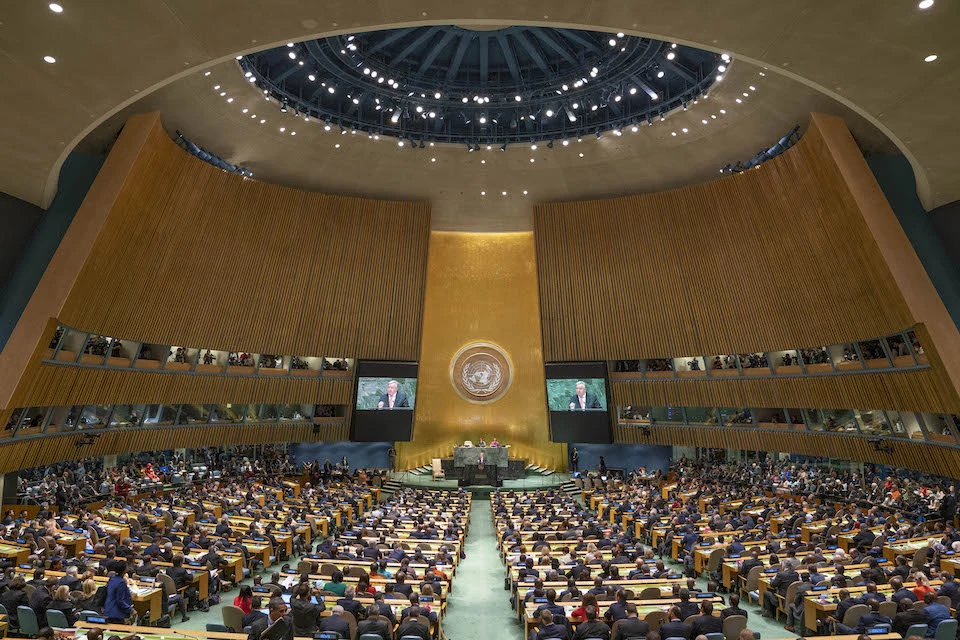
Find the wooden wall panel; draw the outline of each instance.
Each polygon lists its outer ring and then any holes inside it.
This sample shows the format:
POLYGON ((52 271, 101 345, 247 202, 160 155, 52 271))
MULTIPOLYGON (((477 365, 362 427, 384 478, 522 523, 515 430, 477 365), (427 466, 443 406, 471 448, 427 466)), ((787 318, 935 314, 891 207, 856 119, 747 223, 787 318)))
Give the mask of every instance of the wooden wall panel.
POLYGON ((70 326, 130 339, 203 348, 304 355, 415 360, 418 354, 430 218, 429 203, 385 201, 313 193, 236 177, 198 160, 177 147, 162 129, 157 119, 63 308, 59 319, 70 326))
POLYGON ((63 406, 79 404, 179 404, 184 403, 207 404, 231 402, 236 403, 306 403, 352 405, 353 380, 348 380, 289 377, 198 375, 147 372, 131 370, 102 369, 42 364, 27 377, 27 382, 17 392, 12 406, 63 406))
MULTIPOLYGON (((0 441, 0 473, 4 473, 69 460, 131 452, 245 444, 270 444, 280 442, 309 442, 347 440, 350 435, 346 424, 318 425, 320 432, 314 434, 314 424, 261 424, 259 425, 227 426, 209 425, 143 429, 134 429, 104 433, 90 446, 77 447, 78 433, 0 441)), ((93 429, 83 434, 96 433, 93 429)))
POLYGON ((875 451, 866 437, 810 432, 767 431, 749 428, 673 426, 656 425, 649 428, 650 436, 645 436, 642 430, 634 426, 618 425, 614 429, 614 441, 622 443, 719 448, 774 452, 785 452, 838 459, 880 463, 892 466, 914 469, 950 477, 960 477, 960 448, 889 438, 885 439, 894 449, 892 454, 875 451))
POLYGON ((613 401, 616 406, 671 406, 776 408, 873 409, 890 409, 942 413, 960 413, 960 404, 947 378, 931 368, 911 371, 765 379, 738 378, 661 380, 632 381, 611 383, 613 401))
POLYGON ((689 356, 818 346, 885 335, 908 328, 915 322, 850 192, 815 125, 793 149, 756 169, 712 182, 665 192, 606 200, 543 204, 535 210, 535 227, 544 350, 547 361, 689 356))

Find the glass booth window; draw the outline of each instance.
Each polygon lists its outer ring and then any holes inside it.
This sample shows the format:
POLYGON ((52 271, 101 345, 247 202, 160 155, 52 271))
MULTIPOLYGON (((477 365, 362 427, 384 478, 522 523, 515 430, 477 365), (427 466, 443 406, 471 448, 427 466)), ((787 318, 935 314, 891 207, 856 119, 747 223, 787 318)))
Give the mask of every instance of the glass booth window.
POLYGON ((852 410, 824 410, 824 426, 826 431, 842 433, 858 433, 857 421, 852 410))
POLYGON ((110 427, 139 426, 144 417, 146 411, 147 405, 118 404, 114 406, 113 412, 110 419, 110 427))

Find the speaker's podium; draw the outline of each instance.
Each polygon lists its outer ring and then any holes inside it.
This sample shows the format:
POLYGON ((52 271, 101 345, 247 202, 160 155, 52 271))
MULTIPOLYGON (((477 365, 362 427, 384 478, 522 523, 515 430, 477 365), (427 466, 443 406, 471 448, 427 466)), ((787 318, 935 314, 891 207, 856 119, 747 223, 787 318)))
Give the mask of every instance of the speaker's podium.
POLYGON ((480 447, 456 446, 454 450, 453 467, 453 473, 447 476, 457 478, 459 486, 484 485, 500 487, 504 479, 511 479, 516 475, 516 471, 510 468, 509 447, 480 447))

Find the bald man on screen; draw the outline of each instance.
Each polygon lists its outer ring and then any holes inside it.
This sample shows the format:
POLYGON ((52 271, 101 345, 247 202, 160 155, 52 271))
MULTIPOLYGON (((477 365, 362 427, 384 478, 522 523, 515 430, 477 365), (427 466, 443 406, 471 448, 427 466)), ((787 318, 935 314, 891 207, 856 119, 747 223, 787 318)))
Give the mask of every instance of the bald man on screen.
POLYGON ((409 408, 409 402, 405 393, 399 389, 399 383, 395 380, 391 380, 387 385, 387 392, 381 395, 377 408, 391 410, 397 408, 409 408))

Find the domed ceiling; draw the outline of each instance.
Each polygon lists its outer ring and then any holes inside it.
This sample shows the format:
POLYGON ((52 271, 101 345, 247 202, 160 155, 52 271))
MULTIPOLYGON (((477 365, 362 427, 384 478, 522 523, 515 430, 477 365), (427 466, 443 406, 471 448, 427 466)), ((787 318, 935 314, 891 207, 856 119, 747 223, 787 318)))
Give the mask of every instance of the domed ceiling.
POLYGON ((403 139, 422 147, 425 142, 462 143, 479 150, 479 145, 546 142, 598 133, 651 121, 702 96, 725 71, 728 57, 695 48, 625 34, 557 28, 514 26, 492 30, 473 30, 456 26, 425 26, 333 36, 274 48, 239 58, 246 76, 289 112, 326 121, 327 125, 403 139))

